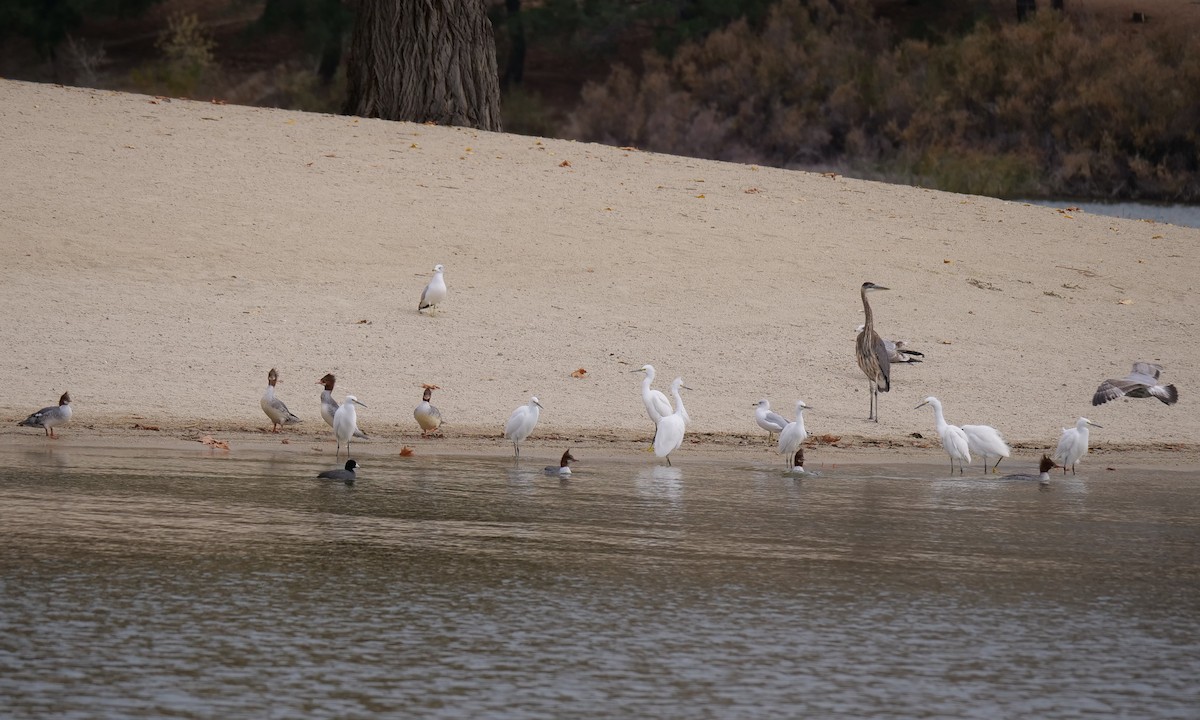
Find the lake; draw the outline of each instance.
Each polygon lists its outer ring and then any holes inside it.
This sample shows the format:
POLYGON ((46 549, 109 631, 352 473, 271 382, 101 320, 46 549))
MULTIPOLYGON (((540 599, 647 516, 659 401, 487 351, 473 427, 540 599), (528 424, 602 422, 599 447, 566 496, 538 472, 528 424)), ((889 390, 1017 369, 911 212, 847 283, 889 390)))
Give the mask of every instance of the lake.
POLYGON ((1017 202, 1025 202, 1036 205, 1058 208, 1077 207, 1088 213, 1128 219, 1148 220, 1160 223, 1167 223, 1183 227, 1200 228, 1200 205, 1161 203, 1117 202, 1106 202, 1063 200, 1017 200, 1017 202))
POLYGON ((672 469, 645 458, 602 460, 576 448, 577 473, 566 481, 541 473, 557 454, 531 459, 462 456, 360 457, 364 466, 353 486, 313 478, 335 464, 324 455, 79 448, 49 442, 0 447, 0 701, 10 718, 291 717, 566 718, 896 718, 1101 717, 1196 718, 1200 700, 1200 481, 1196 473, 1121 467, 1118 458, 1086 458, 1077 476, 1056 475, 1047 489, 1032 480, 972 475, 951 479, 939 453, 928 464, 823 466, 818 477, 791 478, 765 450, 762 463, 720 464, 678 456, 672 469))

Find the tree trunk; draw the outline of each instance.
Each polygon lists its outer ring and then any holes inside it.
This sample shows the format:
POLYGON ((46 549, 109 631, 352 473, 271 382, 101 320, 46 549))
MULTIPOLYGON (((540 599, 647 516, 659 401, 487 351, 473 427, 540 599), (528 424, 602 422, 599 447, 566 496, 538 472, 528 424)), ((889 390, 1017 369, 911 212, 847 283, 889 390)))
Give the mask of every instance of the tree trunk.
POLYGON ((501 130, 500 97, 493 31, 486 12, 485 0, 359 0, 347 65, 347 89, 346 114, 496 130, 501 130))

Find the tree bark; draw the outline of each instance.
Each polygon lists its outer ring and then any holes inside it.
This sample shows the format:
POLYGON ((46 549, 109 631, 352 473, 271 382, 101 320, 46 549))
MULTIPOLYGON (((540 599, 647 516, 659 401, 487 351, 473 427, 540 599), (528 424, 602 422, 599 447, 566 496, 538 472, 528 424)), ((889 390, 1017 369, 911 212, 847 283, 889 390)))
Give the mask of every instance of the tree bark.
POLYGON ((345 113, 359 116, 473 127, 497 131, 501 129, 500 96, 493 31, 486 12, 485 0, 359 0, 347 65, 348 90, 345 113))

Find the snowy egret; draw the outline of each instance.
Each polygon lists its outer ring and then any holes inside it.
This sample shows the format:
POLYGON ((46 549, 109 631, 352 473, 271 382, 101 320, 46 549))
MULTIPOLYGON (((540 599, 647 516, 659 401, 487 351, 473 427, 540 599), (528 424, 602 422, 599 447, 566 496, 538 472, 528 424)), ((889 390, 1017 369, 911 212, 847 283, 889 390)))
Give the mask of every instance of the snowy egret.
POLYGON ((525 440, 532 432, 540 416, 540 411, 543 407, 536 396, 532 396, 528 403, 517 408, 512 412, 504 427, 504 437, 512 442, 514 447, 514 457, 519 457, 519 444, 525 440))
POLYGON ((322 471, 317 475, 318 479, 330 479, 343 481, 347 485, 353 484, 356 478, 356 468, 360 467, 356 461, 352 459, 348 459, 345 464, 344 469, 338 469, 322 471))
POLYGON ((864 329, 858 334, 856 341, 856 357, 858 365, 869 380, 870 404, 869 420, 878 421, 878 393, 890 391, 890 361, 886 347, 882 339, 874 330, 873 315, 866 296, 869 291, 890 290, 871 282, 865 282, 861 287, 860 294, 864 309, 865 317, 864 329))
POLYGON ((787 455, 788 469, 794 468, 794 455, 808 435, 804 426, 802 411, 809 408, 802 400, 798 400, 796 406, 796 420, 788 423, 779 435, 778 444, 778 453, 787 455))
POLYGON ((60 397, 58 405, 43 408, 32 414, 18 424, 18 426, 39 427, 43 428, 47 437, 58 439, 53 427, 69 424, 72 418, 73 412, 70 406, 71 400, 69 392, 64 392, 60 397))
POLYGON ((993 427, 985 425, 964 425, 960 427, 967 436, 970 452, 983 457, 984 471, 988 472, 988 456, 994 456, 998 458, 995 465, 991 468, 994 473, 1001 460, 1010 456, 1012 450, 1003 439, 999 431, 993 427))
POLYGON ((770 410, 770 402, 766 399, 761 399, 752 407, 756 407, 755 416, 755 420, 757 425, 768 432, 768 443, 772 440, 774 434, 779 433, 791 422, 784 417, 770 410))
POLYGON ((665 457, 671 466, 669 455, 682 445, 686 424, 686 412, 680 392, 680 388, 692 390, 684 384, 682 378, 678 377, 671 383, 671 389, 676 405, 674 411, 670 414, 663 416, 656 425, 656 431, 653 443, 653 448, 657 457, 665 457))
POLYGON ((1178 401, 1178 392, 1173 384, 1165 385, 1158 382, 1163 366, 1145 362, 1135 362, 1131 373, 1122 379, 1108 379, 1100 384, 1092 399, 1093 407, 1124 396, 1135 398, 1155 397, 1165 404, 1172 405, 1178 401))
MULTIPOLYGON (((665 394, 660 391, 651 389, 650 386, 655 378, 655 368, 651 365, 647 364, 631 372, 644 372, 645 376, 641 385, 643 403, 651 420, 656 424, 665 416, 670 415, 673 411, 670 401, 665 394)), ((690 424, 690 417, 685 413, 685 424, 690 424)))
POLYGON ((559 466, 548 466, 544 468, 545 474, 549 475, 566 476, 571 475, 569 464, 577 460, 570 454, 570 450, 566 450, 562 455, 559 466))
MULTIPOLYGON (((336 382, 336 378, 332 373, 328 373, 316 382, 324 387, 321 396, 321 414, 324 421, 332 428, 334 423, 334 417, 338 408, 340 407, 336 400, 333 399, 332 394, 336 382)), ((356 429, 354 437, 362 439, 369 439, 362 431, 356 429)))
POLYGON ((947 423, 944 418, 942 404, 936 397, 929 396, 915 408, 927 405, 932 406, 935 417, 935 425, 943 446, 950 458, 951 464, 951 472, 953 473, 955 459, 959 462, 960 475, 964 474, 963 467, 971 462, 968 438, 962 428, 947 423))
POLYGON ((1050 480, 1049 471, 1053 468, 1057 466, 1048 455, 1043 454, 1039 464, 1039 471, 1040 475, 1034 475, 1026 473, 1013 474, 1004 476, 1001 480, 1029 480, 1036 479, 1043 485, 1049 484, 1050 480))
POLYGON ((421 428, 423 437, 430 432, 437 431, 442 423, 442 419, 440 411, 430 403, 433 388, 437 390, 436 386, 425 385, 422 400, 414 410, 414 417, 421 428))
POLYGON ((418 312, 429 308, 430 312, 435 312, 438 304, 447 298, 447 288, 443 277, 444 265, 438 264, 433 267, 434 275, 423 290, 421 296, 418 307, 418 312))
POLYGON ((368 407, 360 402, 352 395, 346 395, 341 405, 335 414, 333 427, 338 443, 338 454, 340 454, 340 447, 342 443, 346 443, 348 456, 350 452, 350 442, 357 432, 357 417, 355 405, 368 407))
MULTIPOLYGON (((923 353, 908 348, 905 340, 891 340, 887 338, 882 338, 888 354, 890 364, 910 364, 923 362, 919 358, 923 358, 923 353)), ((865 325, 858 325, 855 332, 861 332, 865 327, 865 325)))
POLYGON ((1065 476, 1068 465, 1075 475, 1075 465, 1088 451, 1089 433, 1088 426, 1101 428, 1103 427, 1083 417, 1079 417, 1074 428, 1063 428, 1061 437, 1054 455, 1053 460, 1063 467, 1065 476))
POLYGON ((278 374, 275 368, 271 368, 268 374, 268 386, 261 399, 260 404, 264 412, 273 422, 272 432, 278 432, 278 428, 282 425, 295 424, 301 422, 300 418, 291 413, 283 402, 275 396, 275 386, 278 379, 278 374))

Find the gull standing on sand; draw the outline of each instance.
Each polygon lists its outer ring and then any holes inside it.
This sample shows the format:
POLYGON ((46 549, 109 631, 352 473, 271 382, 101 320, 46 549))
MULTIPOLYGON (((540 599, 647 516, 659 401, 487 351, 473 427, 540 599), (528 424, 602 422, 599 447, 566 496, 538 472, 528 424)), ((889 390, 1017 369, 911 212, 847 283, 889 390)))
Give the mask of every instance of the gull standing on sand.
POLYGON ((286 405, 275 396, 275 386, 278 379, 278 374, 275 368, 271 368, 268 374, 268 385, 261 399, 260 404, 264 412, 273 423, 272 431, 277 433, 280 426, 301 423, 300 419, 289 411, 286 405))
POLYGON ((768 432, 768 443, 772 440, 774 434, 782 432, 784 428, 791 422, 784 417, 770 410, 770 404, 768 399, 761 399, 752 407, 755 407, 755 420, 757 425, 768 432))
POLYGON ((1063 468, 1065 476, 1068 465, 1075 475, 1075 466, 1088 451, 1089 447, 1089 426, 1103 428, 1084 417, 1079 417, 1074 428, 1063 428, 1061 437, 1052 459, 1063 468))
POLYGON ((802 400, 798 400, 796 406, 796 420, 787 424, 785 428, 779 433, 778 448, 779 453, 787 456, 788 469, 792 470, 795 466, 795 455, 808 435, 805 429, 802 412, 809 407, 802 400))
POLYGON ((344 469, 338 469, 322 471, 317 475, 318 479, 330 479, 343 481, 347 485, 353 484, 356 478, 356 468, 360 467, 356 461, 352 459, 348 459, 345 464, 344 469))
POLYGON ((1104 380, 1099 386, 1092 399, 1093 407, 1125 396, 1135 398, 1155 397, 1165 404, 1170 405, 1177 403, 1178 393, 1173 384, 1163 385, 1158 380, 1163 369, 1161 365, 1140 361, 1133 364, 1132 372, 1124 378, 1104 380))
MULTIPOLYGON (((321 414, 324 421, 332 428, 334 425, 334 417, 340 405, 331 397, 336 381, 334 374, 328 373, 316 382, 324 386, 321 396, 321 414)), ((368 436, 364 434, 361 430, 355 429, 354 438, 368 439, 368 436)))
POLYGON ((504 432, 504 437, 512 442, 514 449, 514 458, 519 457, 519 444, 525 440, 532 432, 536 425, 540 416, 540 411, 543 407, 536 396, 533 396, 527 404, 520 406, 513 411, 505 425, 504 432))
POLYGON ((42 427, 45 431, 46 436, 55 439, 59 438, 54 432, 54 427, 69 424, 72 418, 73 412, 70 406, 71 400, 68 390, 61 395, 57 406, 51 406, 43 408, 31 414, 17 426, 42 427))
POLYGON ((444 267, 441 263, 433 267, 433 276, 422 292, 418 307, 418 313, 428 308, 431 313, 436 311, 437 305, 447 298, 447 288, 443 277, 444 267))
POLYGON ((686 413, 679 388, 692 389, 684 385, 681 377, 676 377, 670 388, 677 404, 673 413, 663 416, 656 425, 656 432, 653 442, 653 448, 657 457, 665 457, 671 466, 669 454, 681 446, 687 424, 686 413))
MULTIPOLYGON (((923 362, 919 358, 924 358, 923 353, 908 348, 905 340, 898 340, 894 341, 887 338, 882 338, 888 354, 890 364, 911 364, 923 362)), ((862 332, 865 327, 864 325, 858 325, 855 332, 862 332)))
POLYGON ((871 282, 864 282, 860 289, 860 293, 865 315, 864 329, 856 337, 856 358, 858 365, 867 377, 869 382, 870 402, 869 420, 878 421, 878 393, 890 391, 890 363, 889 354, 883 340, 874 330, 873 314, 867 299, 867 292, 890 289, 871 282))
POLYGON ((950 458, 952 475, 956 459, 959 463, 960 475, 964 474, 963 466, 971 462, 968 438, 963 429, 957 426, 948 424, 945 420, 941 403, 937 398, 929 396, 915 408, 931 404, 935 417, 935 425, 943 446, 950 458))
POLYGON ((548 466, 543 469, 546 475, 568 476, 572 474, 569 465, 576 460, 571 454, 569 449, 562 454, 559 466, 548 466))
POLYGON ((438 430, 442 422, 441 412, 430 403, 433 389, 440 389, 435 385, 423 385, 424 390, 422 400, 414 410, 414 417, 422 431, 422 436, 438 430))
POLYGON ((334 418, 333 429, 338 442, 337 457, 340 453, 341 444, 346 444, 348 456, 350 453, 350 441, 358 433, 357 422, 357 414, 354 405, 368 407, 360 402, 352 395, 347 395, 335 414, 334 418))
POLYGON ((960 427, 967 436, 970 452, 983 457, 984 472, 988 473, 988 456, 997 456, 997 460, 991 471, 995 472, 1001 460, 1010 456, 1011 450, 998 431, 993 427, 985 425, 964 425, 960 427))

